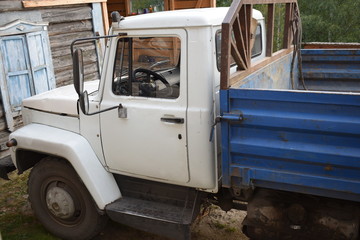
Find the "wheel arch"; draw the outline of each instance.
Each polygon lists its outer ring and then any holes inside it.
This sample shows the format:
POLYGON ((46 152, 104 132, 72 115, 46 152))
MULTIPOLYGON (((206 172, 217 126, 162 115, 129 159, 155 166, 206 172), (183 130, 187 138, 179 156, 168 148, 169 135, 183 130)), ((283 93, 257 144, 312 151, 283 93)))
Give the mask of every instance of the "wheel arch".
POLYGON ((96 203, 99 209, 103 210, 106 205, 121 197, 119 188, 112 174, 106 170, 97 157, 87 140, 82 136, 76 133, 52 127, 39 124, 29 124, 11 134, 9 138, 14 138, 17 142, 17 146, 12 148, 11 154, 13 161, 20 173, 32 167, 38 162, 48 156, 51 156, 64 159, 70 163, 81 179, 96 203))

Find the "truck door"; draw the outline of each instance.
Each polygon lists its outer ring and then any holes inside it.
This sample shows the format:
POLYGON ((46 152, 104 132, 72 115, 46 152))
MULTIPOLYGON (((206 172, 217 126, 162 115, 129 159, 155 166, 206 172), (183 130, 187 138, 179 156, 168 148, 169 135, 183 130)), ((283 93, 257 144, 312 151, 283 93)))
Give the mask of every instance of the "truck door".
POLYGON ((101 127, 101 136, 106 164, 111 171, 127 175, 178 183, 184 183, 189 181, 189 176, 187 152, 187 121, 186 117, 187 105, 186 31, 182 30, 172 30, 170 35, 165 34, 163 29, 158 35, 153 31, 148 35, 136 36, 129 36, 118 38, 116 45, 116 52, 110 54, 110 58, 114 59, 113 67, 106 81, 101 109, 105 109, 112 106, 122 104, 118 111, 105 112, 100 115, 101 127))

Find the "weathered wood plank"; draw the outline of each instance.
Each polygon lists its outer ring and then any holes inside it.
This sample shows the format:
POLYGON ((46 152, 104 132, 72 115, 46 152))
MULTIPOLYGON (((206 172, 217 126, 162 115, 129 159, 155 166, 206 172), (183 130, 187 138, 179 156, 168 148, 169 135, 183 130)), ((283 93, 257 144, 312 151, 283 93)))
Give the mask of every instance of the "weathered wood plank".
MULTIPOLYGON (((53 59, 54 66, 56 66, 55 68, 55 72, 57 72, 57 69, 64 68, 62 67, 70 66, 72 69, 72 59, 71 55, 67 55, 63 56, 56 58, 53 59)), ((85 64, 87 62, 96 62, 97 60, 97 56, 95 51, 84 51, 83 54, 85 64)))
POLYGON ((48 32, 49 36, 53 36, 63 34, 79 32, 83 32, 86 31, 91 32, 93 28, 92 21, 90 20, 85 20, 83 21, 78 21, 63 23, 59 23, 51 24, 51 25, 48 32))
POLYGON ((43 20, 52 24, 55 23, 62 23, 75 21, 79 21, 88 20, 92 19, 92 10, 91 6, 87 5, 83 5, 83 6, 72 7, 50 8, 41 9, 42 15, 43 20))
POLYGON ((4 117, 0 119, 0 131, 6 130, 7 129, 7 125, 4 117))
POLYGON ((13 11, 22 10, 23 8, 21 1, 0 1, 0 12, 13 11))
MULTIPOLYGON (((73 73, 72 68, 70 69, 64 70, 59 73, 57 77, 57 87, 66 85, 73 84, 73 73)), ((91 63, 85 64, 84 69, 85 79, 86 81, 91 80, 99 79, 99 74, 97 70, 97 64, 98 63, 95 62, 91 63)))
POLYGON ((103 2, 101 5, 102 11, 103 20, 105 35, 108 32, 109 28, 109 18, 108 13, 107 4, 103 2))
POLYGON ((23 6, 26 8, 42 7, 55 6, 71 5, 78 4, 97 3, 101 2, 105 2, 108 0, 25 0, 21 2, 23 2, 23 6))
POLYGON ((274 20, 275 8, 275 4, 269 4, 268 7, 267 26, 267 30, 266 35, 267 33, 266 40, 267 38, 266 45, 266 57, 271 57, 273 52, 273 47, 274 29, 274 20))
POLYGON ((110 13, 114 11, 125 11, 125 4, 121 2, 117 3, 115 3, 109 4, 107 6, 109 14, 110 13))
MULTIPOLYGON (((53 48, 51 52, 53 58, 55 58, 66 55, 70 55, 71 53, 70 46, 61 46, 63 47, 53 48)), ((84 44, 81 44, 81 49, 85 50, 83 51, 87 51, 91 50, 95 51, 95 45, 92 43, 88 43, 84 44)))
MULTIPOLYGON (((41 16, 41 12, 39 11, 15 11, 1 12, 2 10, 1 8, 0 13, 1 11, 0 18, 0 26, 3 26, 9 23, 19 19, 19 20, 28 21, 31 19, 31 22, 43 22, 43 20, 41 16)), ((8 35, 8 34, 3 32, 2 34, 5 35, 5 34, 8 35)), ((0 4, 2 1, 0 0, 0 4)))
POLYGON ((59 35, 51 36, 50 39, 50 44, 52 49, 57 47, 70 46, 71 43, 76 39, 80 38, 93 37, 94 34, 91 32, 85 31, 87 32, 75 32, 59 35))

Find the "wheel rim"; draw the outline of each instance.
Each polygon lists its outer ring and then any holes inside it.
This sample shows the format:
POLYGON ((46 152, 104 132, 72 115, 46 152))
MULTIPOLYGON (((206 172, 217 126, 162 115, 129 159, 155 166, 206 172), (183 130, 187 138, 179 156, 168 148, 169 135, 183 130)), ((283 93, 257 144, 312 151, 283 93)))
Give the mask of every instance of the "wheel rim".
POLYGON ((66 179, 57 179, 53 178, 43 182, 41 190, 41 200, 46 210, 53 220, 63 225, 70 226, 75 226, 83 221, 85 213, 85 205, 84 201, 81 196, 78 196, 66 179))
POLYGON ((53 215, 59 218, 64 219, 68 219, 72 217, 74 215, 75 211, 75 207, 73 199, 69 193, 62 188, 58 187, 55 186, 48 189, 46 196, 46 201, 48 209, 53 215))

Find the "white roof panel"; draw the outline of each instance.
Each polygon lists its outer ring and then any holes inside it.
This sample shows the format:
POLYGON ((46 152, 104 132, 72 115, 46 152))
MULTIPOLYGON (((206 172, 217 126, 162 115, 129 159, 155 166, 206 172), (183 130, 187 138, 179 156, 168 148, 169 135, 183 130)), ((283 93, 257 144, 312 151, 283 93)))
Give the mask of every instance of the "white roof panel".
MULTIPOLYGON (((227 13, 229 8, 225 8, 203 8, 180 10, 159 12, 127 17, 121 21, 119 25, 113 23, 114 30, 117 31, 120 29, 131 29, 154 28, 166 28, 185 27, 208 26, 216 26, 221 25, 227 13)), ((255 9, 253 13, 255 19, 263 18, 260 12, 255 9)))

